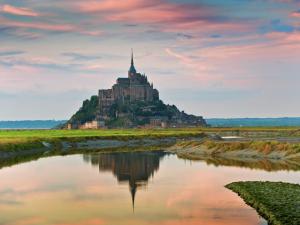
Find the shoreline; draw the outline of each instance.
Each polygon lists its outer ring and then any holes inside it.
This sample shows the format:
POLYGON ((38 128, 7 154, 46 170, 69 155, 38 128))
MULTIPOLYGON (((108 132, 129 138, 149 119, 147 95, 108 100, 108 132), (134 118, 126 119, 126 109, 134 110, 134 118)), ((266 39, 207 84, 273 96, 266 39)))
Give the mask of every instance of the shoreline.
POLYGON ((59 144, 52 145, 46 142, 43 143, 43 147, 24 150, 4 151, 0 151, 0 168, 45 157, 76 154, 95 153, 118 152, 141 151, 151 151, 162 150, 172 154, 176 154, 178 158, 195 161, 202 161, 209 165, 222 166, 231 166, 252 169, 257 169, 267 171, 276 171, 287 170, 296 171, 300 170, 300 153, 293 154, 286 157, 284 154, 280 154, 281 157, 275 156, 274 153, 268 156, 261 155, 258 151, 250 150, 234 150, 226 153, 215 153, 212 150, 202 149, 198 147, 194 148, 186 147, 177 147, 185 143, 203 143, 207 138, 200 137, 182 138, 169 137, 167 138, 153 139, 149 138, 130 140, 102 140, 90 140, 75 142, 64 141, 59 144))
POLYGON ((177 142, 176 144, 168 148, 167 151, 176 154, 179 158, 197 161, 205 161, 207 164, 211 164, 217 166, 233 166, 254 169, 261 169, 267 171, 292 170, 295 171, 300 170, 300 143, 273 141, 254 141, 256 140, 239 142, 235 141, 211 140, 205 138, 202 140, 177 142))
POLYGON ((204 161, 208 164, 228 166, 234 166, 271 171, 284 170, 300 170, 300 137, 298 134, 299 129, 293 129, 287 128, 280 130, 272 128, 265 129, 259 128, 255 129, 243 128, 237 131, 236 129, 222 128, 215 132, 216 128, 180 128, 175 129, 157 129, 147 130, 143 129, 119 130, 86 130, 88 131, 76 130, 69 131, 63 130, 43 130, 38 131, 34 130, 16 131, 0 131, 0 169, 4 165, 12 165, 14 161, 17 162, 32 158, 39 158, 45 156, 74 154, 75 153, 84 153, 114 151, 134 151, 138 149, 149 150, 163 150, 175 154, 180 158, 191 160, 199 160, 204 161), (220 137, 225 135, 225 139, 220 137), (204 133, 204 130, 210 131, 204 133))
POLYGON ((36 147, 32 144, 25 148, 15 149, 13 150, 9 149, 0 151, 0 169, 4 167, 13 165, 22 162, 39 159, 39 158, 60 155, 82 154, 87 153, 99 153, 112 152, 119 151, 117 152, 140 151, 149 151, 162 150, 167 148, 173 145, 178 141, 189 140, 198 140, 203 138, 202 135, 192 137, 183 137, 179 138, 173 137, 151 138, 142 138, 122 140, 112 139, 94 139, 96 138, 91 139, 75 141, 74 140, 68 141, 69 140, 64 140, 52 142, 47 142, 45 141, 36 143, 36 147))

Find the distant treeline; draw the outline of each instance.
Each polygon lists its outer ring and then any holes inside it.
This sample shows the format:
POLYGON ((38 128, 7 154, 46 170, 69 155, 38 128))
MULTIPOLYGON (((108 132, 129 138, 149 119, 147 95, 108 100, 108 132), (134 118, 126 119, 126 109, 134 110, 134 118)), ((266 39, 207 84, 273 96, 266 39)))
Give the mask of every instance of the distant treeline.
POLYGON ((206 119, 207 123, 214 127, 262 127, 267 126, 271 127, 292 126, 300 126, 300 117, 286 117, 282 118, 234 118, 230 119, 222 118, 218 118, 206 119))
POLYGON ((25 120, 21 121, 0 121, 0 129, 50 129, 55 127, 61 124, 67 122, 64 120, 25 120))

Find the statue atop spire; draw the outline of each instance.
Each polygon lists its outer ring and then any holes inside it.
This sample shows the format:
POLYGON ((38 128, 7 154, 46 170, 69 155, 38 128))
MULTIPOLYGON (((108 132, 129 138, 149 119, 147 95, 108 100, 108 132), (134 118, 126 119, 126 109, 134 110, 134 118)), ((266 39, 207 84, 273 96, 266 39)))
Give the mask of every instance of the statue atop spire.
POLYGON ((136 70, 134 66, 134 61, 133 50, 132 48, 131 57, 131 65, 128 72, 128 76, 129 78, 133 77, 136 73, 136 70))

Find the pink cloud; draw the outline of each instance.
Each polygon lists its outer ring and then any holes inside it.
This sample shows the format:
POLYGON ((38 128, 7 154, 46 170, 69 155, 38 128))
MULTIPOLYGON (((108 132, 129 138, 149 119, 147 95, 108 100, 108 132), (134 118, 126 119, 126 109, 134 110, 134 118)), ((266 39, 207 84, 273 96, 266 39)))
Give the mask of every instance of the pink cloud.
POLYGON ((103 34, 103 32, 101 31, 81 31, 80 33, 84 35, 98 37, 98 36, 102 36, 103 34))
MULTIPOLYGON (((32 217, 28 218, 22 218, 21 220, 15 221, 14 220, 14 225, 28 225, 37 224, 41 224, 45 222, 42 218, 36 217, 32 217)), ((9 224, 7 225, 11 225, 13 224, 9 224)))
POLYGON ((249 40, 249 37, 241 38, 238 40, 232 40, 226 43, 226 39, 222 39, 225 43, 215 46, 209 46, 208 43, 201 43, 201 39, 191 40, 194 42, 199 42, 199 46, 203 44, 203 48, 190 49, 188 52, 176 50, 176 46, 165 49, 166 54, 178 60, 179 63, 184 66, 190 79, 196 84, 207 85, 216 85, 226 88, 236 88, 245 87, 249 88, 259 87, 264 84, 271 74, 260 74, 260 70, 264 71, 264 65, 259 62, 264 62, 268 65, 276 65, 278 62, 285 63, 297 62, 300 55, 300 32, 287 33, 277 32, 268 34, 253 36, 249 40))
MULTIPOLYGON (((216 74, 213 76, 210 75, 210 72, 214 71, 215 69, 213 64, 205 63, 204 64, 203 60, 200 60, 200 57, 194 57, 189 56, 182 53, 178 53, 173 50, 169 48, 166 48, 165 50, 166 54, 177 59, 180 63, 190 69, 193 73, 194 74, 201 75, 200 78, 202 80, 207 82, 208 81, 216 80, 221 78, 216 74)), ((196 54, 199 56, 198 53, 196 54)))
POLYGON ((134 9, 148 7, 154 5, 155 5, 161 1, 159 0, 148 1, 142 0, 125 0, 121 1, 109 0, 100 1, 92 0, 88 0, 86 1, 80 1, 76 3, 77 7, 81 10, 79 11, 88 12, 111 11, 120 12, 118 11, 129 10, 127 11, 134 9))
POLYGON ((160 22, 169 23, 181 23, 193 21, 197 21, 206 20, 206 16, 207 17, 213 14, 212 10, 206 7, 198 6, 191 6, 183 5, 161 1, 159 4, 151 5, 144 5, 144 7, 137 6, 137 7, 127 11, 123 10, 115 14, 112 14, 107 17, 108 20, 117 21, 121 21, 149 23, 156 23, 160 22))
POLYGON ((5 26, 8 27, 13 27, 17 29, 10 31, 9 32, 17 36, 28 38, 33 38, 31 39, 42 37, 43 35, 39 33, 33 32, 27 29, 32 29, 46 31, 68 32, 72 32, 77 33, 88 36, 94 36, 94 37, 103 35, 103 32, 98 30, 86 30, 84 26, 74 24, 66 23, 59 23, 41 22, 37 22, 33 21, 27 22, 11 20, 2 17, 2 19, 0 16, 0 23, 5 26))
POLYGON ((162 31, 167 32, 189 31, 196 32, 199 34, 210 34, 216 32, 219 34, 224 34, 241 33, 250 32, 255 30, 255 25, 250 23, 231 22, 211 21, 207 21, 204 20, 200 21, 196 21, 177 23, 172 24, 172 26, 168 26, 168 23, 167 25, 162 27, 162 31))
POLYGON ((274 32, 266 35, 266 37, 274 41, 276 41, 277 46, 278 45, 292 45, 299 46, 300 44, 300 32, 285 33, 279 32, 274 32))
MULTIPOLYGON (((151 1, 143 0, 125 0, 121 1, 109 0, 97 1, 99 0, 88 0, 84 1, 74 1, 71 3, 73 7, 72 11, 83 13, 84 16, 92 16, 97 19, 89 20, 89 25, 98 25, 101 21, 108 22, 131 23, 147 25, 157 25, 160 31, 165 32, 175 32, 187 30, 194 32, 220 32, 239 32, 250 31, 250 24, 243 22, 227 21, 223 18, 219 19, 220 12, 217 8, 200 4, 196 4, 176 3, 165 0, 155 0, 151 1)), ((4 25, 22 28, 30 28, 42 30, 59 31, 72 31, 77 32, 83 35, 92 36, 102 36, 103 31, 95 31, 82 26, 82 24, 77 24, 78 28, 73 24, 68 23, 52 24, 49 22, 43 22, 5 21, 4 25)), ((6 5, 2 7, 7 12, 19 15, 38 16, 39 14, 28 8, 18 8, 10 5, 6 5)), ((66 10, 70 10, 70 4, 61 6, 66 8, 66 10)))
POLYGON ((290 14, 291 17, 300 18, 300 11, 295 11, 290 14))
POLYGON ((168 32, 178 32, 178 30, 186 30, 201 31, 209 29, 211 31, 220 29, 224 31, 232 30, 240 32, 241 31, 249 30, 249 24, 237 22, 230 22, 223 19, 218 19, 219 11, 215 8, 198 4, 186 4, 174 3, 163 0, 145 1, 147 0, 128 0, 120 1, 106 0, 102 1, 88 0, 86 1, 80 1, 75 3, 75 8, 81 12, 90 14, 100 19, 103 19, 110 22, 132 23, 145 24, 155 24, 161 27, 161 30, 168 32))
POLYGON ((3 19, 0 18, 0 22, 1 24, 5 24, 5 26, 10 27, 18 28, 17 30, 11 31, 14 35, 27 38, 32 38, 32 39, 41 37, 44 35, 33 32, 27 30, 29 29, 33 29, 45 31, 69 32, 71 32, 77 33, 88 36, 94 36, 94 37, 103 35, 103 32, 99 31, 85 31, 83 27, 79 27, 75 25, 71 24, 55 24, 39 22, 25 22, 15 21, 3 19))
POLYGON ((41 30, 58 31, 69 31, 76 30, 75 26, 68 24, 55 24, 36 22, 27 22, 15 21, 3 19, 0 18, 0 22, 1 24, 5 24, 5 26, 23 28, 28 28, 41 30))
POLYGON ((176 58, 183 62, 186 65, 190 65, 192 64, 192 60, 188 57, 181 54, 175 52, 169 48, 166 48, 165 51, 167 54, 176 58))
POLYGON ((98 219, 89 219, 84 221, 73 223, 61 223, 55 225, 100 225, 104 224, 104 220, 98 219))
POLYGON ((40 15, 36 12, 28 8, 21 7, 17 7, 10 5, 7 4, 2 6, 1 11, 7 13, 16 15, 25 16, 36 17, 40 15))

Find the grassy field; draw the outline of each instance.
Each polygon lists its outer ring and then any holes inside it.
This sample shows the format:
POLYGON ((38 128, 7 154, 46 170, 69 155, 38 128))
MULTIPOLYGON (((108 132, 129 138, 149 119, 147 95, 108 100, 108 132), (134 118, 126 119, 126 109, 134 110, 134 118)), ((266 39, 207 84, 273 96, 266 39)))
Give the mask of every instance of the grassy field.
POLYGON ((204 133, 214 133, 228 135, 238 135, 248 137, 258 136, 275 137, 279 137, 283 136, 287 137, 294 136, 300 136, 300 129, 296 127, 258 127, 256 128, 252 127, 248 128, 184 128, 162 129, 126 129, 92 130, 0 130, 0 150, 7 149, 25 148, 37 146, 40 146, 42 141, 56 142, 64 140, 71 141, 75 141, 89 139, 123 139, 121 140, 143 138, 147 137, 151 138, 174 137, 187 137, 200 135, 204 133))
POLYGON ((12 150, 26 148, 37 147, 41 146, 43 141, 55 143, 65 140, 70 142, 74 141, 74 142, 83 140, 98 139, 110 139, 123 140, 145 138, 153 138, 176 137, 187 137, 204 135, 202 131, 198 129, 119 129, 117 130, 0 130, 0 150, 5 150, 9 149, 12 150))
POLYGON ((33 138, 52 138, 85 137, 106 137, 127 136, 164 135, 178 135, 190 133, 193 134, 201 132, 207 132, 222 133, 226 132, 246 134, 248 132, 276 133, 280 132, 286 136, 296 135, 300 134, 300 128, 296 127, 245 127, 241 128, 180 128, 158 129, 114 129, 92 130, 0 130, 0 139, 10 139, 33 138))
POLYGON ((91 137, 106 138, 138 137, 145 137, 150 136, 152 137, 167 136, 195 135, 200 133, 203 131, 196 129, 115 129, 117 130, 111 129, 106 129, 104 130, 0 130, 0 141, 7 141, 11 140, 13 141, 17 140, 36 139, 53 139, 57 138, 61 139, 66 138, 87 138, 91 137))
POLYGON ((300 225, 300 185, 278 182, 236 182, 228 185, 226 187, 239 194, 247 204, 251 206, 256 209, 258 213, 266 219, 272 225, 300 225))

